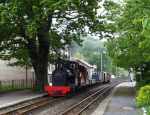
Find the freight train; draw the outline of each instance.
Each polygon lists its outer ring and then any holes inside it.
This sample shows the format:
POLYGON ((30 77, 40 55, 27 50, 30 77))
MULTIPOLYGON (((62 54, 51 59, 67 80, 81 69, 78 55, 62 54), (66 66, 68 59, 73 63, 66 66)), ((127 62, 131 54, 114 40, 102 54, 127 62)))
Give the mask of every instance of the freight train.
POLYGON ((55 65, 55 69, 52 73, 51 80, 50 79, 51 83, 49 85, 45 85, 44 89, 48 94, 50 96, 65 96, 72 93, 73 92, 75 92, 75 90, 80 89, 78 88, 89 86, 98 83, 109 83, 111 79, 110 74, 106 72, 103 72, 103 73, 95 71, 96 69, 96 67, 91 65, 86 62, 82 60, 76 59, 72 60, 59 60, 55 65))

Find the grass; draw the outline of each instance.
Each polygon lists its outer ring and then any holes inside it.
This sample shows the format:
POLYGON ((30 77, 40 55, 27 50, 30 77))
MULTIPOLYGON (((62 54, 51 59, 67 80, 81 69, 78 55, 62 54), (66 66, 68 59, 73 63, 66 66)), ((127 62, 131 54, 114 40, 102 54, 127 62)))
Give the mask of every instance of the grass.
POLYGON ((28 89, 32 89, 32 88, 28 86, 29 87, 23 86, 19 87, 15 86, 12 87, 11 85, 4 85, 0 87, 0 93, 8 92, 15 91, 28 89))

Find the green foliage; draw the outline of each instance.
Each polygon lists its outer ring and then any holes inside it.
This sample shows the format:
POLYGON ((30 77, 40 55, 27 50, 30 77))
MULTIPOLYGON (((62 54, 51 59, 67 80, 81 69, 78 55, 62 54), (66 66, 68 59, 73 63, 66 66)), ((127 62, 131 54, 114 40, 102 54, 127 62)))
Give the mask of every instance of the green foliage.
POLYGON ((54 57, 60 57, 59 55, 60 51, 66 47, 66 45, 70 45, 73 41, 80 42, 79 35, 83 34, 87 34, 86 29, 87 28, 89 29, 89 33, 93 33, 92 28, 98 18, 97 13, 98 4, 99 0, 2 0, 0 3, 0 58, 9 60, 13 58, 19 60, 15 64, 32 64, 33 68, 34 68, 38 84, 40 88, 47 82, 47 70, 48 60, 50 60, 54 57), (52 53, 48 52, 51 51, 52 53))
POLYGON ((14 91, 25 90, 29 89, 27 90, 32 90, 34 88, 28 87, 23 86, 25 87, 14 87, 7 85, 4 86, 0 88, 0 93, 4 93, 14 91))
POLYGON ((114 63, 121 67, 125 68, 127 69, 131 67, 135 68, 139 66, 142 62, 143 63, 144 56, 142 55, 143 51, 143 50, 138 47, 138 43, 137 39, 132 40, 134 39, 120 37, 120 38, 112 40, 110 40, 107 44, 107 48, 109 52, 109 54, 113 59, 114 63), (129 61, 124 61, 127 60, 129 61))
POLYGON ((146 114, 149 115, 150 115, 150 106, 146 107, 145 106, 146 114))
MULTIPOLYGON (((149 8, 150 2, 145 0, 126 0, 119 6, 122 6, 122 8, 118 7, 119 4, 114 7, 114 5, 109 7, 113 8, 110 8, 110 13, 111 11, 112 15, 115 15, 115 21, 114 18, 111 19, 113 23, 113 28, 115 28, 114 36, 112 37, 113 39, 108 41, 107 47, 110 57, 112 57, 115 64, 119 66, 127 69, 132 67, 133 69, 134 67, 135 71, 139 71, 140 68, 143 67, 145 72, 147 71, 143 65, 146 65, 148 68, 148 65, 150 57, 150 52, 149 31, 149 16, 150 18, 149 8), (116 12, 114 13, 112 9, 113 9, 115 9, 116 12)), ((111 0, 107 0, 109 1, 111 0)))
POLYGON ((137 98, 137 105, 140 107, 145 107, 149 112, 150 102, 150 90, 149 79, 150 71, 149 73, 150 67, 150 16, 150 1, 144 0, 124 0, 121 4, 113 2, 112 0, 106 0, 109 1, 105 3, 110 6, 109 8, 109 12, 110 16, 107 18, 112 21, 112 25, 111 29, 116 31, 114 31, 114 33, 111 38, 107 44, 107 48, 110 56, 113 60, 113 63, 117 65, 126 69, 133 68, 136 73, 139 73, 136 77, 137 83, 137 90, 139 90, 137 98))
POLYGON ((103 61, 103 71, 108 71, 112 72, 113 65, 112 67, 111 63, 111 59, 108 56, 108 55, 103 53, 104 52, 106 53, 106 49, 104 45, 104 42, 103 42, 98 39, 97 39, 90 37, 86 37, 81 39, 85 39, 81 47, 76 48, 75 54, 74 55, 75 57, 83 59, 90 63, 90 64, 95 65, 96 65, 98 70, 100 71, 101 69, 101 52, 103 56, 102 55, 103 61))
MULTIPOLYGON (((76 0, 29 0, 31 1, 26 0, 7 0, 9 1, 4 1, 0 2, 0 35, 1 33, 0 40, 0 51, 2 55, 6 57, 5 59, 9 58, 17 58, 19 61, 20 59, 16 53, 20 53, 20 49, 27 50, 28 45, 27 47, 29 41, 31 40, 37 43, 40 35, 38 34, 42 34, 42 36, 46 36, 47 40, 50 44, 51 49, 57 53, 56 49, 63 49, 66 44, 70 44, 72 40, 76 41, 79 43, 80 41, 77 36, 77 34, 83 33, 85 29, 84 26, 88 26, 90 27, 92 23, 96 18, 96 9, 98 4, 98 0, 86 0, 84 1, 76 0), (61 42, 64 41, 63 43, 61 42)), ((29 58, 29 55, 25 55, 28 56, 29 58)))
POLYGON ((139 90, 138 95, 136 98, 137 102, 137 106, 140 107, 146 107, 150 106, 150 85, 147 85, 143 87, 139 90))

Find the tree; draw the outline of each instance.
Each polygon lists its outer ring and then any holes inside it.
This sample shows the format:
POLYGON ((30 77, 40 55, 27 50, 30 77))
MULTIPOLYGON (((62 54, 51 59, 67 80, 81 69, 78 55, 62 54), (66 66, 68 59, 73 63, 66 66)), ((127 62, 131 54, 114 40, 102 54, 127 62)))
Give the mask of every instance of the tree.
POLYGON ((45 83, 47 85, 47 68, 48 64, 49 50, 51 49, 52 52, 58 52, 58 49, 63 48, 66 44, 70 44, 73 40, 77 42, 81 42, 80 41, 77 36, 84 33, 88 26, 91 31, 94 23, 95 25, 96 16, 98 5, 98 0, 1 0, 0 3, 0 53, 2 59, 9 59, 13 58, 21 60, 24 53, 21 52, 27 51, 27 56, 28 56, 33 67, 36 75, 36 83, 41 91, 45 83))
POLYGON ((108 55, 103 53, 104 52, 106 53, 107 52, 105 46, 104 47, 105 42, 100 41, 99 39, 88 36, 89 37, 81 37, 81 39, 85 39, 82 44, 83 45, 79 47, 75 46, 76 51, 74 52, 74 56, 78 58, 84 59, 85 60, 89 63, 93 65, 96 65, 99 72, 100 70, 101 72, 101 54, 102 52, 103 64, 103 71, 107 71, 112 72, 112 67, 114 66, 111 66, 111 60, 108 55))
MULTIPOLYGON (((119 66, 123 67, 127 69, 132 67, 135 71, 139 71, 140 70, 143 76, 148 76, 148 70, 150 70, 149 66, 150 64, 150 44, 149 39, 150 35, 149 32, 150 28, 149 23, 150 25, 150 19, 149 21, 150 14, 149 9, 150 11, 149 4, 150 6, 150 1, 144 0, 127 0, 122 3, 122 10, 119 6, 118 8, 120 9, 116 10, 118 12, 116 16, 115 17, 116 21, 115 22, 113 18, 113 25, 116 31, 115 32, 113 39, 109 41, 109 42, 107 45, 108 51, 109 49, 109 54, 113 59, 114 63, 115 63, 119 66)), ((112 8, 110 11, 111 12, 112 8)))

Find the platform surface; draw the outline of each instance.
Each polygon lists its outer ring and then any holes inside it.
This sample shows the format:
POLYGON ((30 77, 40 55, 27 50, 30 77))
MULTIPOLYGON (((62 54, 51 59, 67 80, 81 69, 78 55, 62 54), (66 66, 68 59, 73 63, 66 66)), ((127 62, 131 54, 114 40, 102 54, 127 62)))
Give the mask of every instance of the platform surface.
POLYGON ((93 113, 92 115, 141 115, 142 111, 140 109, 136 108, 135 95, 136 94, 135 89, 135 82, 125 82, 120 84, 116 87, 115 87, 111 95, 109 96, 100 104, 99 105, 93 113))
POLYGON ((36 98, 41 97, 47 94, 43 93, 36 93, 32 91, 28 90, 24 90, 26 91, 20 91, 10 92, 2 94, 0 94, 0 109, 13 105, 24 101, 30 100, 36 98))

